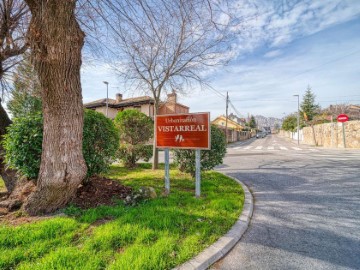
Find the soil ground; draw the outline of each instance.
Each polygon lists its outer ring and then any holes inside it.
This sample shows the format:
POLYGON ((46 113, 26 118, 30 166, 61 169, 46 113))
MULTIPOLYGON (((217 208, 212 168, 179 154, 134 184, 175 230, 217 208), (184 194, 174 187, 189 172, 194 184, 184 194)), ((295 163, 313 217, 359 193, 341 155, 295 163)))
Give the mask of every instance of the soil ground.
MULTIPOLYGON (((82 209, 94 208, 101 205, 114 205, 118 200, 123 200, 132 193, 132 188, 122 185, 121 185, 119 181, 109 179, 100 176, 96 176, 91 178, 89 183, 85 185, 81 185, 78 189, 76 196, 70 203, 71 204, 82 209)), ((33 217, 28 216, 21 211, 0 214, 0 223, 6 224, 17 225, 34 222, 35 221, 53 217, 54 215, 39 216, 33 217)), ((64 214, 61 213, 57 213, 56 216, 64 214)), ((3 195, 1 199, 6 199, 3 195)))

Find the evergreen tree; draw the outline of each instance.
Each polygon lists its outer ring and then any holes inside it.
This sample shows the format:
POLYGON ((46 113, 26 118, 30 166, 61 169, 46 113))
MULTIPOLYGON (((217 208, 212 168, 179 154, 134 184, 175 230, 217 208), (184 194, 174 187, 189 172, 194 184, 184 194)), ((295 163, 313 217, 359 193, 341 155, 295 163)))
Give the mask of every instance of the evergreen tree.
POLYGON ((14 118, 25 117, 30 114, 37 112, 41 112, 42 107, 41 100, 41 90, 37 75, 32 65, 26 56, 22 63, 18 66, 14 75, 14 88, 11 94, 11 99, 7 105, 9 110, 14 118))
POLYGON ((256 128, 257 126, 257 124, 254 116, 251 116, 250 123, 249 121, 249 126, 252 128, 256 128))
POLYGON ((311 86, 308 86, 300 106, 301 110, 301 120, 306 124, 312 124, 312 120, 313 121, 315 116, 319 114, 320 107, 319 105, 315 103, 315 95, 312 91, 310 87, 311 86))

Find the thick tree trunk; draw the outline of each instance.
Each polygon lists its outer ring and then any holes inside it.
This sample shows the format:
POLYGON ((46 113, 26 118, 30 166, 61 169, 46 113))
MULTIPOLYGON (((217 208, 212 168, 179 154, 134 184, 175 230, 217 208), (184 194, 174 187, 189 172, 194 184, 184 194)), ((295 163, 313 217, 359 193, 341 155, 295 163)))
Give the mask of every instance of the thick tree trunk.
POLYGON ((53 211, 67 204, 75 194, 77 188, 86 175, 86 167, 82 152, 83 120, 83 110, 80 78, 81 52, 84 42, 84 34, 81 30, 74 14, 76 1, 70 0, 25 0, 29 6, 32 16, 29 36, 33 62, 39 77, 42 93, 44 125, 41 164, 36 189, 29 197, 23 208, 32 215, 53 211))
POLYGON ((6 134, 6 129, 11 123, 11 121, 8 116, 1 103, 1 98, 0 100, 0 175, 2 178, 4 182, 7 189, 8 193, 11 193, 14 189, 17 183, 17 180, 16 171, 10 169, 6 169, 4 162, 4 150, 1 143, 3 134, 6 134))

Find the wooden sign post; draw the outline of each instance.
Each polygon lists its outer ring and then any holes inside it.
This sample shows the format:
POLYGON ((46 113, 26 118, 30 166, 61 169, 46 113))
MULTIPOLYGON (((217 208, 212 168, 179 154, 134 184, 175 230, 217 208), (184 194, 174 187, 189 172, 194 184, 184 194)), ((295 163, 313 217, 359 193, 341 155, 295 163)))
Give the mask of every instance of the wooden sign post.
POLYGON ((196 158, 195 160, 196 164, 196 186, 195 191, 196 197, 200 197, 201 193, 200 189, 201 183, 200 164, 200 149, 209 150, 211 145, 210 140, 210 113, 205 113, 176 114, 170 115, 160 115, 155 118, 155 133, 156 147, 165 149, 165 193, 170 193, 169 164, 169 148, 180 149, 194 149, 196 158))

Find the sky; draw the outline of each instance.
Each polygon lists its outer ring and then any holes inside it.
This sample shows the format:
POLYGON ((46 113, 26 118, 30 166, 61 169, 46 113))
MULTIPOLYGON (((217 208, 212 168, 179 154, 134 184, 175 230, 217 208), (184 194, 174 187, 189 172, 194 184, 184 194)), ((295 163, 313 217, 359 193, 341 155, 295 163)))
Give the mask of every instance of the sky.
MULTIPOLYGON (((212 120, 217 116, 225 113, 226 101, 225 96, 228 91, 230 101, 229 112, 244 117, 251 115, 260 115, 281 118, 297 110, 297 99, 294 95, 300 95, 300 103, 308 85, 316 96, 316 101, 324 108, 332 104, 360 104, 360 0, 317 0, 305 1, 259 0, 245 1, 241 0, 237 3, 236 7, 244 19, 243 31, 238 37, 234 47, 236 51, 232 60, 228 65, 212 71, 209 76, 210 83, 213 89, 191 89, 187 95, 178 97, 179 102, 190 107, 190 112, 210 112, 212 120)), ((109 98, 114 98, 116 93, 122 93, 124 98, 133 97, 138 94, 125 89, 124 84, 107 65, 101 64, 83 64, 81 73, 84 103, 106 97, 106 86, 102 81, 109 81, 109 98)))

